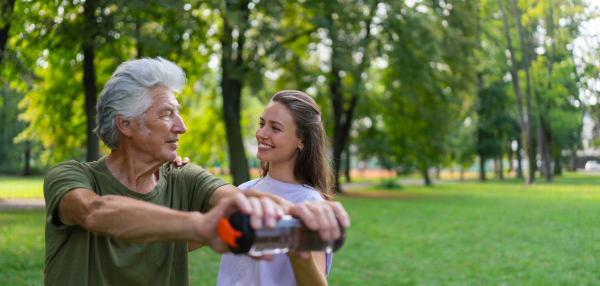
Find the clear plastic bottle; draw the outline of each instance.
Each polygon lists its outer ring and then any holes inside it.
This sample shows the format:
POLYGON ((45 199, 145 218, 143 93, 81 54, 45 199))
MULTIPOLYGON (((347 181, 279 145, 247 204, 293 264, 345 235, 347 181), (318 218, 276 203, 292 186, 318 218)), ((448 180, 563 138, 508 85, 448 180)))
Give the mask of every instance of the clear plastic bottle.
POLYGON ((285 253, 289 251, 321 251, 330 252, 337 251, 344 243, 346 236, 345 230, 341 228, 342 235, 337 240, 331 239, 326 241, 321 239, 318 232, 310 230, 303 225, 301 221, 290 216, 285 216, 278 220, 275 228, 272 229, 264 227, 255 231, 250 226, 249 217, 238 212, 228 219, 222 218, 219 224, 218 231, 220 236, 230 247, 232 253, 246 253, 252 256, 259 256, 269 254, 285 253))

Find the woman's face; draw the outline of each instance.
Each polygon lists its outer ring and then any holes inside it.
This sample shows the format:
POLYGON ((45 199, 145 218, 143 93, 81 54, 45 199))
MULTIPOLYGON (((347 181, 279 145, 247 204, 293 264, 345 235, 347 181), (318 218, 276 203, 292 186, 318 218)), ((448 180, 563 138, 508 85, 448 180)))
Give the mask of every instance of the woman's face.
POLYGON ((270 102, 265 109, 260 119, 259 127, 256 132, 256 137, 258 144, 258 149, 257 158, 263 162, 276 163, 290 161, 294 159, 299 148, 304 147, 304 143, 296 134, 296 125, 294 124, 292 116, 288 109, 283 104, 276 102, 270 102))

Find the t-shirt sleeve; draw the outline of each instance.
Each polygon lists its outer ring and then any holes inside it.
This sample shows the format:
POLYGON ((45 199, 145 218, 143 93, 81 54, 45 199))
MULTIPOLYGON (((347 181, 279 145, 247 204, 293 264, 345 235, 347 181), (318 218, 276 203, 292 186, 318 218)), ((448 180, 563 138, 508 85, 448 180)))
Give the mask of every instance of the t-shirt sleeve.
POLYGON ((75 161, 67 161, 69 162, 60 163, 49 170, 45 177, 43 189, 46 206, 46 219, 49 224, 60 229, 68 227, 60 221, 58 214, 58 208, 60 201, 65 194, 71 190, 78 188, 84 188, 89 190, 93 190, 90 176, 81 164, 75 161))
POLYGON ((187 182, 186 183, 191 189, 189 190, 190 208, 191 211, 195 211, 206 212, 210 198, 216 189, 229 183, 225 182, 222 178, 216 177, 214 175, 198 166, 193 164, 188 164, 185 169, 187 170, 185 178, 187 182))
POLYGON ((302 201, 307 201, 311 202, 318 201, 324 201, 323 197, 321 195, 318 191, 314 190, 312 190, 307 192, 306 191, 307 195, 306 198, 302 201))

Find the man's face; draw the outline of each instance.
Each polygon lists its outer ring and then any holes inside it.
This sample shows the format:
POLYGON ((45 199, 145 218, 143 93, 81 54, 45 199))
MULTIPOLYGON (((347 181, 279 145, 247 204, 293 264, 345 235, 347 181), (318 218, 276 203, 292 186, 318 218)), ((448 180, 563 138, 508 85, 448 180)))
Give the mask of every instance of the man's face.
POLYGON ((150 157, 154 159, 166 162, 174 159, 177 155, 179 135, 186 132, 186 128, 179 113, 181 106, 176 99, 173 93, 166 88, 162 87, 156 87, 150 90, 150 95, 153 99, 153 104, 145 113, 140 123, 133 123, 134 127, 134 143, 138 149, 143 151, 150 157))

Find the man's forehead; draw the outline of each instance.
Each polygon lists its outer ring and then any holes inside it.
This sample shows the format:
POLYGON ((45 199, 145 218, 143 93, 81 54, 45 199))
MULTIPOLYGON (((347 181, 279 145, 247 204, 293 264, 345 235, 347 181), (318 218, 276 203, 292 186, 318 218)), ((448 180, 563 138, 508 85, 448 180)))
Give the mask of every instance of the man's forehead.
POLYGON ((160 108, 161 110, 164 109, 175 109, 180 110, 182 107, 180 103, 177 100, 175 96, 172 91, 166 90, 165 91, 154 95, 154 106, 160 108))

